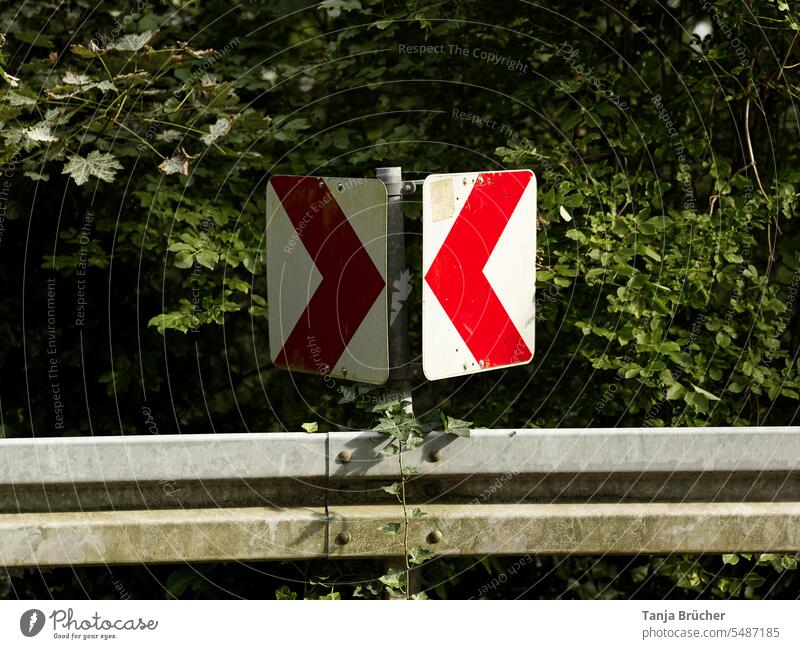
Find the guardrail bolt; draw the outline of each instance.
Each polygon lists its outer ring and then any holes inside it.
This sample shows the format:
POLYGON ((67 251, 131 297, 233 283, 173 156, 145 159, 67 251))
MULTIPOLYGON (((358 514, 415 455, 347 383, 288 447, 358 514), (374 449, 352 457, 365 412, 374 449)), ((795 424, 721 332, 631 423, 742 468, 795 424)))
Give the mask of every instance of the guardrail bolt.
POLYGON ((426 541, 430 544, 437 544, 442 541, 443 537, 443 533, 438 528, 429 534, 426 541))
POLYGON ((348 544, 351 540, 351 535, 348 531, 343 531, 338 534, 335 538, 335 542, 339 545, 344 545, 348 544))
POLYGON ((429 458, 430 462, 436 463, 442 461, 444 456, 442 449, 438 449, 430 453, 429 458))
POLYGON ((352 452, 348 450, 342 450, 337 456, 338 461, 343 464, 349 463, 352 458, 352 452))

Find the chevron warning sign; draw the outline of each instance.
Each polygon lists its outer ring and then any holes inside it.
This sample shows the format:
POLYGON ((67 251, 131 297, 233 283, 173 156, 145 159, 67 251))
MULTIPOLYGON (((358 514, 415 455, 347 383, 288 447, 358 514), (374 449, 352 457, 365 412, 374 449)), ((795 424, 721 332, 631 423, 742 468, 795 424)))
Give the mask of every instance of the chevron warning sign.
POLYGON ((440 379, 528 363, 533 358, 535 316, 536 202, 536 178, 531 170, 431 175, 423 183, 423 372, 429 380, 440 379))
POLYGON ((291 176, 272 176, 267 187, 267 267, 270 351, 274 364, 285 369, 375 384, 384 383, 388 377, 387 272, 387 192, 383 182, 371 179, 291 176))

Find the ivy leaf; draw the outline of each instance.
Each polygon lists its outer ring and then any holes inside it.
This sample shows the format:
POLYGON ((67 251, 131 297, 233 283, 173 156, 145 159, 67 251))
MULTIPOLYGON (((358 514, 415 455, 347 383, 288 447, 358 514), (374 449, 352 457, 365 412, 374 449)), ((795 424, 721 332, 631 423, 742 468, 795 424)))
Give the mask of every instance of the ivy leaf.
POLYGON ((303 423, 301 426, 303 430, 304 430, 308 433, 313 433, 318 432, 318 423, 316 422, 313 422, 309 423, 303 423))
POLYGON ((372 407, 371 410, 373 412, 384 412, 392 409, 401 405, 401 401, 398 399, 389 400, 381 401, 372 407))
POLYGON ((69 174, 78 186, 82 185, 88 181, 92 175, 106 182, 111 182, 114 180, 116 171, 123 168, 122 166, 111 153, 104 153, 96 150, 89 153, 86 159, 77 154, 68 156, 69 161, 62 170, 62 174, 69 174))
POLYGON ((409 516, 412 518, 417 518, 422 517, 427 515, 426 513, 422 511, 419 507, 413 507, 410 511, 409 516))
POLYGON ((395 421, 391 419, 384 419, 374 426, 371 430, 377 432, 384 433, 398 438, 401 434, 401 430, 395 421))
POLYGON ((398 447, 393 444, 389 444, 380 450, 381 455, 385 457, 391 457, 395 456, 398 452, 398 447))
POLYGON ((392 568, 383 576, 379 577, 379 581, 386 586, 390 588, 400 589, 404 588, 405 580, 404 570, 392 568))
POLYGON ((297 593, 291 590, 291 588, 287 585, 283 585, 275 590, 275 596, 276 600, 297 600, 297 593))
POLYGON ((409 549, 408 556, 409 554, 409 563, 416 565, 419 565, 433 558, 434 557, 434 553, 423 547, 416 546, 409 549))
POLYGON ((396 522, 392 522, 385 525, 377 529, 382 533, 391 536, 395 535, 399 532, 401 527, 400 523, 396 522))
POLYGON ((394 483, 386 486, 382 486, 382 490, 389 494, 398 496, 401 492, 401 483, 394 483))
POLYGON ((470 427, 472 426, 472 422, 458 419, 442 414, 441 412, 441 416, 444 427, 444 431, 459 436, 466 437, 470 437, 470 427))
POLYGON ((147 45, 156 33, 155 31, 149 30, 139 34, 128 34, 109 44, 107 49, 121 51, 139 51, 146 45, 147 45))

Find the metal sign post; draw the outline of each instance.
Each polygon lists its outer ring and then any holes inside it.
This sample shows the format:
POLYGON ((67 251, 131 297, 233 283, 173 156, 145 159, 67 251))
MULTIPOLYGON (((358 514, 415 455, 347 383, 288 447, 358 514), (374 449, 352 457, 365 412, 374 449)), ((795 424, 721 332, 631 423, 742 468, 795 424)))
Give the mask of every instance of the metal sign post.
POLYGON ((387 314, 389 325, 389 387, 398 394, 410 415, 413 412, 410 380, 415 372, 410 364, 410 353, 408 335, 408 313, 401 298, 406 297, 410 287, 410 272, 406 264, 404 219, 403 214, 403 184, 401 167, 380 167, 375 169, 377 179, 385 184, 388 196, 387 215, 387 250, 388 254, 387 273, 387 281, 390 296, 387 314))

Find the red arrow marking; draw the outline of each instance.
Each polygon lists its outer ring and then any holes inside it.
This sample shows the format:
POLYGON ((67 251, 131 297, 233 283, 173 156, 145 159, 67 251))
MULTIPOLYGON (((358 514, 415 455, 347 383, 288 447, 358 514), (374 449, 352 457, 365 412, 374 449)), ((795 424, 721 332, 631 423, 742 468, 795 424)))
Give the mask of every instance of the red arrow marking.
POLYGON ((532 354, 484 274, 483 270, 531 178, 531 171, 480 174, 446 239, 425 277, 430 287, 476 360, 488 367, 526 362, 531 358, 532 354))
POLYGON ((271 184, 295 228, 297 234, 322 276, 322 280, 275 360, 275 365, 289 369, 303 368, 311 372, 327 373, 334 367, 374 303, 384 289, 386 283, 327 186, 315 177, 273 176, 271 184))

